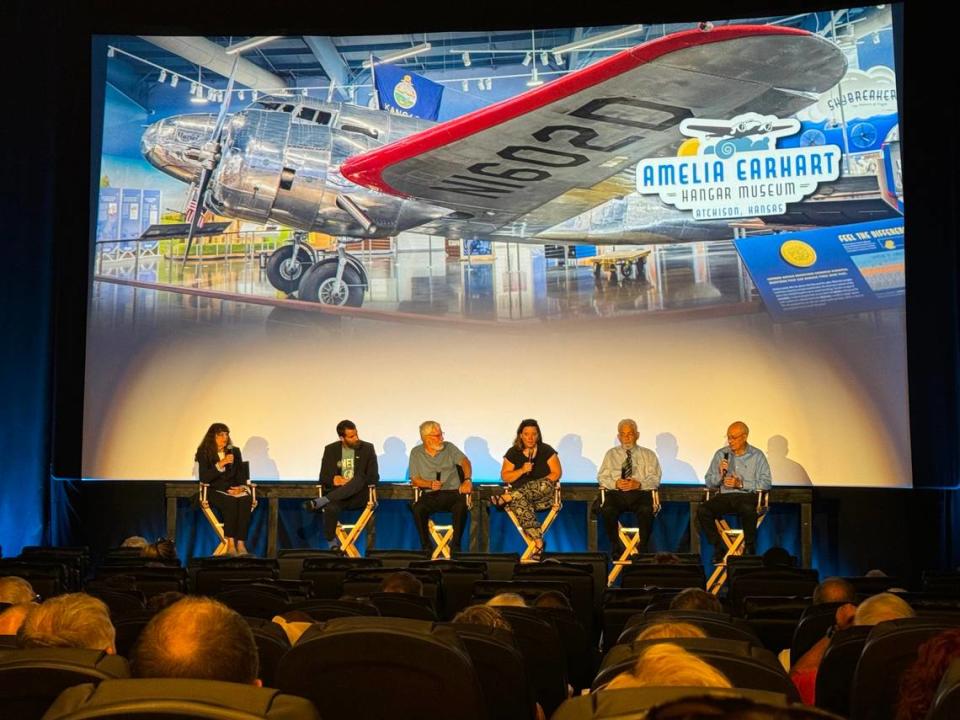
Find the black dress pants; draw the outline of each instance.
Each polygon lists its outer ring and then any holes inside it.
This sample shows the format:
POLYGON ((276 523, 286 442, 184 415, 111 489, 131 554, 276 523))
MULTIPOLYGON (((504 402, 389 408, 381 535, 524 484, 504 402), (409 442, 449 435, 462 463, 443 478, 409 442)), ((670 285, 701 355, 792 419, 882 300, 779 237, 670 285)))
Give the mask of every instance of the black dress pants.
POLYGON ((605 494, 605 500, 599 511, 604 528, 611 545, 611 553, 613 560, 619 560, 625 549, 619 537, 618 528, 618 522, 621 515, 626 512, 633 512, 636 516, 640 539, 639 548, 641 553, 647 546, 653 523, 653 510, 652 495, 650 491, 638 490, 629 491, 607 490, 605 494))
POLYGON ((226 537, 245 542, 251 518, 252 495, 247 494, 234 496, 211 489, 208 492, 208 502, 219 511, 224 527, 224 533, 226 537))
POLYGON ((731 492, 716 494, 708 501, 700 505, 698 512, 698 520, 701 528, 714 548, 714 554, 718 555, 725 549, 714 521, 727 514, 737 514, 744 534, 745 553, 754 555, 756 551, 757 515, 757 492, 731 492))
MULTIPOLYGON (((322 510, 323 514, 324 532, 325 538, 328 542, 333 541, 336 537, 336 529, 340 514, 344 510, 357 510, 365 507, 368 501, 369 495, 367 492, 358 492, 351 496, 331 500, 322 510)), ((331 492, 329 497, 334 496, 331 492)))
POLYGON ((450 511, 453 516, 453 534, 450 545, 451 551, 455 553, 461 551, 461 540, 468 513, 466 495, 462 494, 457 490, 424 491, 417 502, 413 504, 412 509, 421 544, 422 550, 433 551, 433 543, 429 532, 428 523, 431 514, 442 511, 450 511))

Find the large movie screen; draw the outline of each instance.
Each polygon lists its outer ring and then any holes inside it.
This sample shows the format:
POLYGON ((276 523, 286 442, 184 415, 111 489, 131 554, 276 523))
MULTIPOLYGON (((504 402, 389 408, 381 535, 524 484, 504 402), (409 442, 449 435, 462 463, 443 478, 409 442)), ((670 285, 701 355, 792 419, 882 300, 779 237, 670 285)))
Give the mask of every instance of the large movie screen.
POLYGON ((106 67, 86 360, 83 473, 87 479, 174 480, 195 478, 194 451, 211 422, 226 422, 256 481, 316 479, 323 450, 341 419, 350 418, 379 452, 381 478, 403 482, 420 423, 432 419, 472 461, 475 481, 496 481, 520 420, 534 417, 561 459, 564 482, 592 482, 623 417, 637 420, 640 444, 656 451, 667 483, 699 483, 733 420, 749 425, 749 442, 768 454, 775 486, 910 486, 911 476, 905 343, 904 224, 892 19, 889 5, 799 15, 675 24, 467 31, 385 36, 186 37, 100 36, 94 44, 106 67))

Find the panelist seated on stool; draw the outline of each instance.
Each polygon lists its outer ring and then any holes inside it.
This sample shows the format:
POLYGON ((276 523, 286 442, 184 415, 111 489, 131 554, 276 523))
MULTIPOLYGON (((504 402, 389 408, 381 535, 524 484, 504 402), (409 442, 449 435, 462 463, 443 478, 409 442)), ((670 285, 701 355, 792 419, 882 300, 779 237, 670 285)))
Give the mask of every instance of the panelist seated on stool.
POLYGON ((468 458, 452 443, 443 441, 442 427, 434 420, 422 422, 419 428, 422 443, 411 450, 408 471, 411 484, 420 491, 412 509, 422 548, 425 552, 433 550, 430 528, 430 515, 436 512, 447 511, 453 513, 452 532, 449 543, 454 553, 459 553, 468 511, 468 497, 472 491, 472 467, 468 458))
POLYGON ((713 563, 718 564, 723 562, 727 553, 715 522, 726 514, 737 514, 743 531, 743 545, 747 554, 756 554, 756 542, 758 507, 758 493, 769 491, 771 484, 771 473, 767 459, 762 451, 747 442, 749 430, 745 423, 738 421, 731 424, 727 431, 727 447, 717 450, 705 475, 707 488, 719 490, 710 499, 699 507, 698 514, 699 523, 713 549, 713 563))
MULTIPOLYGON (((428 532, 434 544, 431 554, 431 560, 443 558, 450 559, 452 553, 459 553, 462 549, 460 543, 452 545, 455 524, 437 524, 428 514, 427 526, 428 532)), ((414 510, 426 490, 414 485, 414 510)), ((465 499, 466 509, 469 512, 473 505, 472 500, 472 492, 463 493, 465 499)), ((462 488, 464 477, 462 467, 458 465, 457 470, 460 477, 462 488)), ((440 479, 436 477, 435 482, 440 479)), ((461 534, 463 526, 461 523, 461 534)))
POLYGON ((636 422, 630 418, 618 422, 618 439, 620 444, 607 451, 599 469, 597 478, 601 488, 601 499, 598 511, 611 546, 611 556, 614 561, 626 561, 632 555, 642 551, 646 551, 655 513, 659 508, 659 503, 655 502, 654 491, 658 490, 661 482, 661 468, 656 454, 651 450, 637 445, 638 431, 636 422), (636 515, 638 534, 632 544, 632 551, 624 558, 627 549, 621 538, 620 516, 626 512, 632 512, 636 515))
POLYGON ((323 513, 324 535, 330 549, 339 549, 340 541, 337 531, 339 518, 342 510, 360 510, 371 503, 371 495, 367 488, 377 485, 379 478, 378 462, 374 445, 359 438, 356 426, 351 420, 343 420, 335 426, 339 440, 324 447, 319 476, 320 495, 303 503, 306 510, 323 513))
POLYGON ((249 483, 249 465, 243 461, 239 449, 233 446, 228 427, 222 423, 213 423, 208 429, 195 454, 200 484, 200 501, 204 513, 220 536, 221 542, 215 554, 247 554, 246 539, 252 510, 256 504, 255 487, 249 483), (210 505, 219 509, 223 522, 218 522, 210 509, 210 505))
POLYGON ((541 561, 545 548, 544 535, 554 520, 561 506, 559 487, 562 469, 557 451, 543 441, 538 423, 533 419, 524 419, 519 425, 514 443, 504 454, 501 470, 501 480, 509 486, 504 493, 490 498, 494 505, 505 509, 525 541, 527 548, 521 557, 521 561, 541 561), (550 508, 550 512, 542 523, 537 518, 536 511, 550 508))

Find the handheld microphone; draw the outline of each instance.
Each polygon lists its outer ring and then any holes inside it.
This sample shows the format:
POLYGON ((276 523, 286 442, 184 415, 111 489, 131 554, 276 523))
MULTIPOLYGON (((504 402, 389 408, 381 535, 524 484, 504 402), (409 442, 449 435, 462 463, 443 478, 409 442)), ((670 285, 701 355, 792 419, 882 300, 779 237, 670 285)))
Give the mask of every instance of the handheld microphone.
MULTIPOLYGON (((729 451, 724 451, 723 454, 723 458, 725 461, 729 461, 729 451)), ((725 478, 727 474, 727 470, 725 469, 724 468, 721 472, 721 481, 725 478)))

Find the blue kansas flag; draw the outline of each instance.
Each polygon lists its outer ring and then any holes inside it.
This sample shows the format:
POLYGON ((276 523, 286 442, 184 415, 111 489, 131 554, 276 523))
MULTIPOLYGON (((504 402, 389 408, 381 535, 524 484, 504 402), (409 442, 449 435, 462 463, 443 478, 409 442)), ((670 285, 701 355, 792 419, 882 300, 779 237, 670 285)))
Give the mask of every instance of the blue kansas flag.
POLYGON ((417 74, 396 66, 384 64, 375 66, 375 80, 380 108, 395 114, 418 117, 430 120, 437 120, 443 90, 443 86, 417 74))

